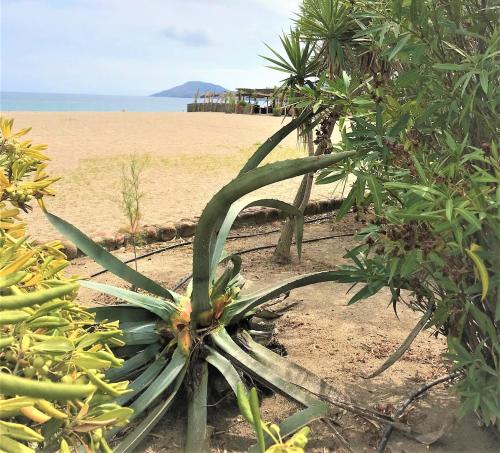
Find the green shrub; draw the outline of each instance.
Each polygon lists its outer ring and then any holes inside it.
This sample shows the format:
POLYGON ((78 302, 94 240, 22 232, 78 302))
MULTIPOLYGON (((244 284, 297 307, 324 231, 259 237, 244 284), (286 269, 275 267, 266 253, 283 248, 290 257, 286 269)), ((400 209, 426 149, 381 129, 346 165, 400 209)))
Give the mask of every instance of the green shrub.
POLYGON ((127 392, 127 381, 109 384, 103 375, 107 370, 121 367, 123 360, 116 358, 110 347, 122 346, 122 333, 118 328, 118 322, 96 324, 93 315, 75 302, 78 288, 77 278, 65 278, 62 271, 68 264, 59 241, 36 245, 27 237, 24 223, 20 220, 19 213, 31 210, 30 201, 35 199, 43 206, 43 196, 52 195, 50 187, 55 180, 44 173, 47 158, 43 153, 45 146, 32 144, 21 139, 29 130, 12 131, 13 120, 0 119, 0 371, 0 445, 2 450, 12 453, 40 450, 70 452, 69 448, 84 446, 92 451, 110 451, 104 436, 110 428, 125 424, 132 411, 117 404, 115 398, 127 392))
MULTIPOLYGON (((498 148, 499 51, 498 8, 495 2, 403 1, 347 1, 305 0, 297 24, 303 39, 314 42, 318 48, 333 47, 337 60, 350 63, 339 72, 324 70, 315 86, 301 90, 301 105, 336 115, 342 128, 342 140, 336 147, 336 151, 355 150, 355 155, 336 168, 321 173, 318 183, 346 182, 349 176, 353 184, 336 216, 341 217, 352 207, 362 211, 373 205, 374 221, 364 230, 366 242, 346 253, 353 262, 337 274, 342 281, 362 284, 349 303, 360 301, 387 287, 391 289, 394 309, 402 302, 425 315, 406 343, 406 349, 422 325, 448 337, 449 357, 464 374, 456 388, 463 400, 462 413, 475 411, 485 425, 500 425, 500 188, 500 164, 498 148), (337 22, 341 25, 355 17, 356 25, 346 37, 329 39, 334 33, 327 28, 337 22)), ((374 375, 384 370, 402 354, 403 347, 374 375)))

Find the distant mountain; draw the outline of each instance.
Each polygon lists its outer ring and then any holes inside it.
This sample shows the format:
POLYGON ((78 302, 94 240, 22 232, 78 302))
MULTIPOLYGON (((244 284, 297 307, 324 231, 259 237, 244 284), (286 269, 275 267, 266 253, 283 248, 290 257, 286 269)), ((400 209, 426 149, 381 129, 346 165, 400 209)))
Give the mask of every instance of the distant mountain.
POLYGON ((176 97, 189 98, 194 97, 198 90, 200 95, 201 95, 208 91, 218 94, 228 90, 223 87, 219 85, 214 84, 200 81, 189 81, 184 84, 150 95, 156 97, 176 97))

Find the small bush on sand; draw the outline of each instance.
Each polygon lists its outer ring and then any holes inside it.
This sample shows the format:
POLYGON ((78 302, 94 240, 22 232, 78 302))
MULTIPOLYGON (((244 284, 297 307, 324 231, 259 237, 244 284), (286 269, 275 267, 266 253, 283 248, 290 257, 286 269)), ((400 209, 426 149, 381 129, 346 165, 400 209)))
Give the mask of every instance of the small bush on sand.
MULTIPOLYGON (((147 158, 142 158, 134 154, 122 167, 121 190, 121 203, 122 211, 127 221, 127 226, 126 231, 130 234, 133 248, 134 256, 137 257, 137 246, 140 245, 143 239, 140 228, 140 221, 142 217, 141 206, 141 201, 144 196, 141 187, 141 181, 143 170, 147 163, 147 158)), ((135 267, 137 271, 137 261, 134 261, 135 267)))

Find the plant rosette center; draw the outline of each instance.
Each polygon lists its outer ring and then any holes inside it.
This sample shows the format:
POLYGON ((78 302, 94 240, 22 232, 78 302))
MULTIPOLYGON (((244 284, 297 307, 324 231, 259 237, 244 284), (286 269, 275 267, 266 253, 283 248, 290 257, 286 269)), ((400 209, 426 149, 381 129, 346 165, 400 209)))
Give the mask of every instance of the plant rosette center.
POLYGON ((181 350, 185 355, 189 355, 194 341, 201 341, 203 336, 208 332, 219 326, 221 318, 226 307, 232 303, 237 297, 240 291, 239 287, 230 287, 221 295, 212 294, 212 309, 199 314, 195 326, 193 326, 191 321, 192 309, 192 299, 186 296, 182 296, 178 303, 178 310, 170 319, 171 330, 181 350))

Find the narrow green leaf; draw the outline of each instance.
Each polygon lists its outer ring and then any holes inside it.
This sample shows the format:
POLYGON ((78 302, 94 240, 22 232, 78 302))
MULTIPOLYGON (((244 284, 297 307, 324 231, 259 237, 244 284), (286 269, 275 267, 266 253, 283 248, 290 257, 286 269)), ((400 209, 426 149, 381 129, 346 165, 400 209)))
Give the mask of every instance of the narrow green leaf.
POLYGON ((433 307, 429 305, 429 307, 422 317, 418 322, 404 341, 392 355, 376 370, 367 376, 366 379, 370 379, 379 375, 393 365, 396 361, 400 359, 402 355, 406 352, 413 342, 414 340, 430 318, 432 314, 433 307))
POLYGON ((482 89, 485 94, 488 94, 488 75, 487 71, 484 70, 480 72, 480 84, 482 89))
POLYGON ((220 219, 225 217, 232 204, 245 195, 264 186, 331 166, 356 153, 352 152, 343 152, 325 156, 314 156, 277 162, 244 173, 225 186, 212 198, 203 211, 198 223, 198 227, 193 246, 193 299, 192 303, 193 311, 192 319, 195 320, 200 313, 212 309, 209 297, 211 251, 217 228, 220 224, 220 219))
MULTIPOLYGON (((291 435, 300 429, 316 420, 329 416, 330 409, 327 403, 319 403, 317 404, 302 410, 295 413, 284 420, 279 425, 280 435, 285 438, 291 435)), ((255 445, 249 448, 249 453, 258 453, 258 446, 255 445)), ((269 436, 265 435, 266 447, 271 446, 272 440, 269 436)))
POLYGON ((126 344, 127 346, 138 345, 149 345, 154 344, 160 341, 161 337, 157 330, 157 323, 155 322, 145 323, 141 322, 123 323, 120 326, 123 332, 122 339, 126 344))
MULTIPOLYGON (((163 417, 165 413, 170 407, 182 384, 185 375, 186 369, 184 368, 175 381, 175 385, 172 391, 165 400, 156 406, 140 424, 129 433, 114 449, 114 453, 131 453, 135 452, 137 447, 145 438, 149 433, 163 417)), ((111 435, 116 434, 118 429, 113 430, 111 435)))
POLYGON ((338 210, 336 212, 335 216, 337 220, 339 220, 343 218, 349 211, 352 208, 356 192, 357 187, 356 186, 358 180, 356 180, 347 196, 345 198, 342 204, 338 210))
POLYGON ((375 213, 381 215, 383 209, 382 202, 383 204, 382 197, 382 186, 378 180, 373 176, 370 175, 366 178, 372 199, 374 204, 375 213))
POLYGON ((304 110, 299 116, 288 123, 272 136, 264 143, 260 146, 243 167, 239 174, 240 175, 256 168, 286 136, 313 117, 315 115, 309 110, 304 110))
POLYGON ((458 214, 462 217, 470 224, 475 227, 476 230, 481 230, 481 224, 480 222, 475 215, 471 213, 465 209, 457 207, 455 210, 458 214))
POLYGON ((279 355, 256 342, 252 338, 248 333, 243 330, 238 333, 238 340, 254 359, 266 367, 272 369, 274 373, 283 379, 318 396, 326 397, 330 400, 347 401, 349 398, 326 381, 307 369, 288 359, 279 355))
POLYGON ((188 415, 185 450, 187 452, 208 452, 207 421, 207 393, 208 375, 207 362, 203 360, 199 364, 197 370, 200 374, 199 382, 194 382, 194 391, 188 402, 188 415))
POLYGON ((387 284, 381 281, 375 281, 377 282, 370 283, 366 285, 359 291, 349 300, 348 305, 351 305, 361 300, 365 299, 374 295, 384 287, 387 284))
POLYGON ((230 361, 214 349, 206 345, 205 348, 208 352, 208 354, 206 357, 207 362, 213 366, 218 369, 221 374, 228 383, 236 396, 237 396, 238 392, 238 385, 242 385, 244 389, 245 387, 240 376, 230 361))
POLYGON ((257 439, 257 443, 260 453, 265 453, 265 445, 264 434, 262 426, 262 422, 260 414, 259 402, 256 388, 252 387, 250 390, 249 395, 250 406, 253 418, 254 423, 253 424, 257 439))
POLYGON ((473 250, 469 249, 465 249, 465 251, 474 264, 481 282, 482 288, 482 294, 481 301, 485 299, 488 293, 489 285, 489 276, 488 271, 485 265, 483 260, 473 250))
POLYGON ((88 311, 95 314, 95 321, 100 322, 106 320, 124 322, 137 322, 141 321, 148 322, 158 319, 156 315, 150 311, 137 306, 129 304, 119 304, 119 305, 92 307, 88 307, 88 311))
POLYGON ((303 213, 291 204, 275 199, 266 199, 255 198, 248 200, 248 199, 235 202, 229 209, 223 222, 218 232, 211 258, 211 274, 213 276, 221 257, 227 238, 234 223, 239 213, 245 208, 257 206, 264 206, 279 209, 291 216, 297 218, 296 230, 298 251, 301 247, 303 230, 303 213))
POLYGON ((452 219, 453 209, 453 201, 452 199, 448 199, 446 202, 446 206, 445 211, 447 220, 451 223, 452 219))
POLYGON ((130 407, 135 411, 130 420, 134 419, 145 411, 174 381, 183 369, 186 363, 187 359, 177 347, 169 363, 153 382, 137 399, 130 407))
POLYGON ((339 281, 343 275, 337 271, 322 271, 291 278, 282 282, 278 285, 265 289, 253 294, 245 295, 231 303, 226 309, 221 319, 221 323, 225 325, 238 321, 247 313, 259 305, 272 299, 282 294, 297 288, 317 283, 331 281, 339 281))
POLYGON ((152 280, 136 271, 121 261, 92 240, 77 228, 55 215, 48 212, 44 212, 49 221, 61 234, 72 242, 84 253, 106 269, 121 278, 135 286, 146 290, 159 296, 174 300, 171 292, 162 287, 152 280))
POLYGON ((400 273, 401 278, 405 278, 411 275, 417 270, 418 266, 418 254, 416 250, 412 250, 404 256, 402 263, 400 273))
POLYGON ((410 34, 405 34, 398 42, 396 45, 391 51, 388 56, 388 61, 390 61, 404 48, 411 36, 410 34))
POLYGON ((108 370, 106 374, 106 378, 112 382, 116 382, 125 379, 133 372, 139 368, 145 365, 149 362, 153 360, 156 356, 160 349, 160 344, 151 344, 142 351, 125 361, 120 368, 115 368, 108 370))
POLYGON ((275 374, 271 368, 264 366, 250 356, 234 343, 234 342, 224 328, 219 328, 211 333, 211 337, 216 345, 227 354, 230 360, 234 362, 237 366, 264 383, 272 389, 289 396, 289 397, 306 406, 311 406, 317 404, 319 400, 315 397, 296 386, 284 380, 275 374))
MULTIPOLYGON (((107 294, 111 295, 139 307, 146 309, 159 317, 165 321, 169 322, 172 315, 178 311, 178 309, 176 305, 170 301, 149 296, 145 294, 139 293, 116 287, 91 281, 82 280, 81 285, 88 288, 107 294)), ((178 299, 180 296, 172 292, 172 298, 178 299)), ((109 318, 112 320, 116 318, 109 318)))
POLYGON ((407 113, 401 116, 398 120, 392 127, 390 130, 388 135, 391 137, 397 137, 405 128, 407 124, 410 117, 407 113))
POLYGON ((461 71, 468 70, 470 66, 467 64, 460 64, 444 63, 440 63, 438 64, 434 64, 433 67, 434 69, 446 71, 461 71))
POLYGON ((157 377, 162 370, 167 365, 167 361, 161 357, 155 361, 143 372, 135 379, 129 384, 128 389, 132 389, 132 392, 130 392, 117 399, 117 404, 123 406, 133 399, 142 392, 146 390, 157 377))

